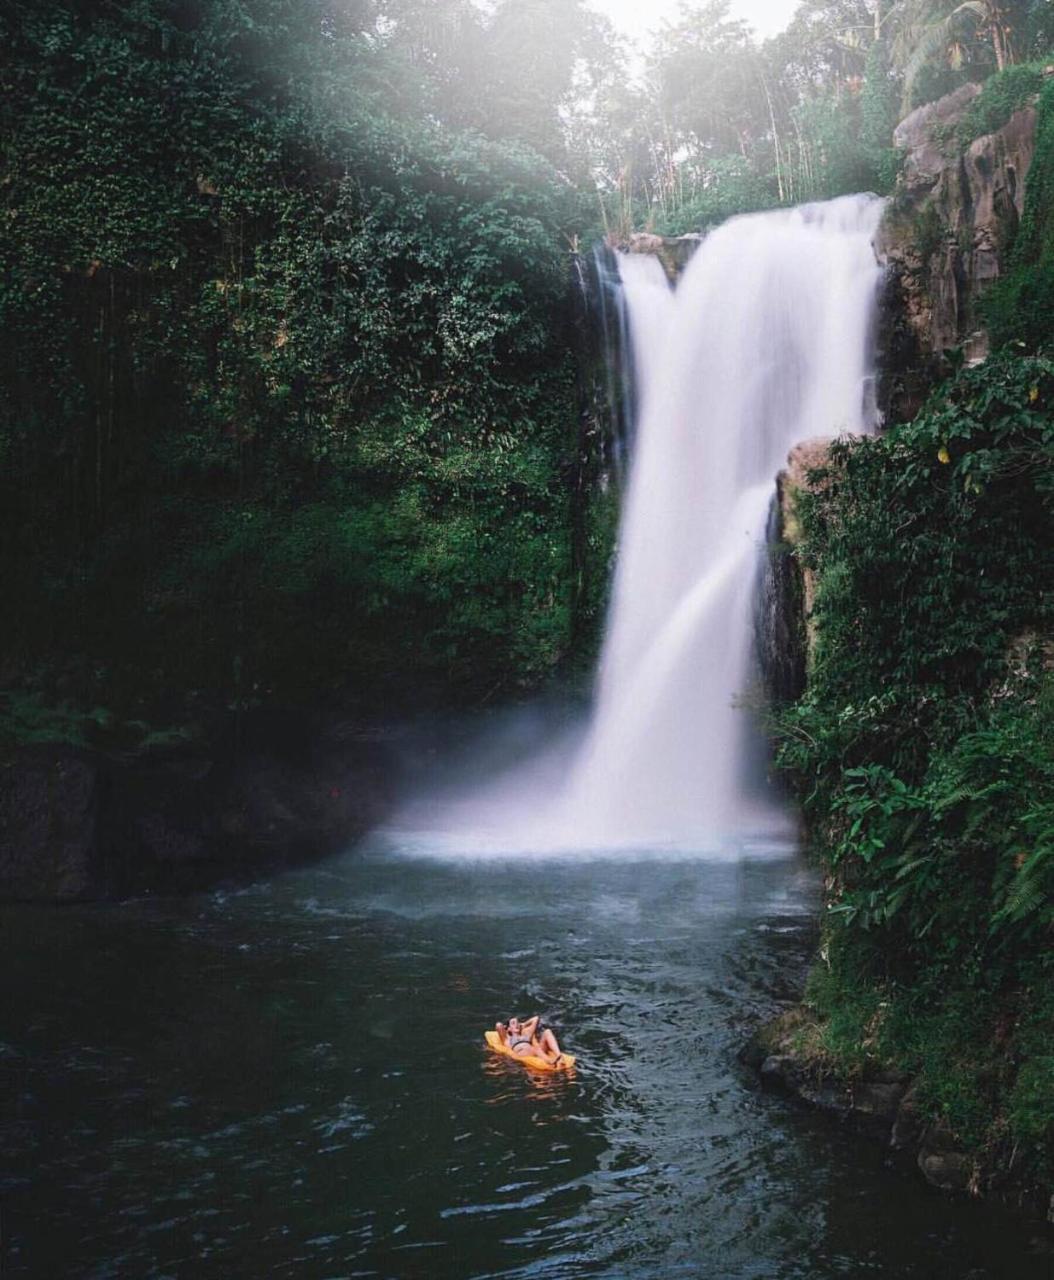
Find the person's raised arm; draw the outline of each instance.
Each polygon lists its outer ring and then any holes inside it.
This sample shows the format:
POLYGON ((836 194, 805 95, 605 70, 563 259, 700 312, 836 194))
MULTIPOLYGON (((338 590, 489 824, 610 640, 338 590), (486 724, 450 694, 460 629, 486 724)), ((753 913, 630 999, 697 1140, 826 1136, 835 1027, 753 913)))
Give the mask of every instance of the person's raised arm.
POLYGON ((540 1021, 540 1015, 536 1014, 522 1024, 522 1033, 529 1038, 534 1036, 540 1021))
POLYGON ((495 1030, 499 1038, 500 1043, 504 1046, 507 1042, 507 1033, 505 1024, 501 1021, 495 1023, 495 1030))

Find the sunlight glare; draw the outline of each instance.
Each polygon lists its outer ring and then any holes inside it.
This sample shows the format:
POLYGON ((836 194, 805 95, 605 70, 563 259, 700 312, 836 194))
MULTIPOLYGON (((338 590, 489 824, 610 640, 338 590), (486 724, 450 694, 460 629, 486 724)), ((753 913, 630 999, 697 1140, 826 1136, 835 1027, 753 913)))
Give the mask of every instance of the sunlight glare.
MULTIPOLYGON (((646 5, 637 0, 591 0, 592 7, 608 16, 619 31, 636 41, 644 40, 665 20, 676 20, 682 5, 682 0, 652 0, 646 5)), ((746 20, 760 38, 765 38, 777 34, 787 26, 800 0, 731 0, 730 10, 733 16, 746 20)))

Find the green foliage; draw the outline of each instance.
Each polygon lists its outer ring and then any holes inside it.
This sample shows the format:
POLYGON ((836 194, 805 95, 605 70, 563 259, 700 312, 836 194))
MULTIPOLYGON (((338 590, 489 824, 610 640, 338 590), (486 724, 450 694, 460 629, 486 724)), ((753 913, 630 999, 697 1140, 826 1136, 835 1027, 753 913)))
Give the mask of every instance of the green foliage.
POLYGON ((77 747, 100 746, 111 751, 136 751, 184 742, 196 735, 197 727, 191 724, 153 728, 145 720, 122 720, 109 707, 95 706, 86 709, 68 700, 56 701, 50 692, 28 686, 0 692, 0 750, 27 746, 60 744, 77 747))
POLYGON ((509 31, 527 18, 503 5, 488 20, 458 0, 433 7, 430 47, 412 2, 333 8, 292 0, 247 8, 234 0, 189 5, 130 0, 89 18, 80 4, 7 6, 0 29, 7 50, 0 121, 5 177, 0 299, 6 342, 0 355, 3 565, 14 609, 7 650, 24 663, 77 650, 97 655, 113 688, 80 690, 82 700, 201 690, 230 705, 268 696, 386 698, 398 683, 407 691, 519 688, 544 678, 566 659, 573 627, 570 534, 576 442, 575 368, 569 347, 567 245, 583 222, 584 199, 552 162, 569 163, 558 112, 592 28, 586 20, 546 34, 561 50, 543 85, 519 84, 515 106, 476 120, 473 95, 450 70, 458 59, 493 81, 509 31))
POLYGON ((896 82, 891 70, 887 46, 885 40, 877 39, 869 48, 864 68, 864 81, 860 101, 860 139, 864 146, 875 149, 891 147, 893 131, 898 121, 896 82))
POLYGON ((981 79, 995 69, 1001 69, 1014 61, 1010 40, 1010 9, 1016 0, 961 0, 901 0, 895 11, 898 19, 892 54, 903 72, 903 106, 905 114, 914 107, 933 100, 967 78, 981 79))
POLYGON ((760 177, 752 165, 741 156, 721 156, 711 160, 708 165, 705 184, 694 186, 691 193, 667 214, 655 220, 656 232, 674 236, 715 226, 732 216, 772 208, 778 204, 778 197, 770 182, 760 177))
POLYGON ((1028 179, 1024 212, 1018 237, 1015 243, 1015 252, 1020 263, 1049 261, 1054 255, 1054 143, 1054 82, 1047 81, 1040 94, 1037 108, 1038 114, 1034 156, 1028 179))
POLYGON ((873 172, 864 149, 860 146, 858 102, 841 93, 830 93, 806 99, 794 110, 795 125, 807 140, 801 196, 810 199, 826 199, 867 189, 873 185, 873 172))
POLYGON ((56 705, 44 699, 39 692, 14 690, 0 696, 0 745, 59 743, 84 747, 87 743, 91 727, 107 723, 110 714, 102 707, 85 712, 64 702, 56 705))
POLYGON ((891 144, 900 93, 900 70, 891 64, 886 39, 873 39, 874 15, 866 0, 813 0, 800 6, 786 32, 760 44, 724 0, 704 4, 686 7, 656 40, 644 91, 609 91, 610 118, 593 133, 600 162, 596 169, 606 224, 622 234, 641 224, 671 233, 703 228, 731 215, 868 190, 892 192, 901 158, 891 144))
MULTIPOLYGON (((855 948, 842 939, 829 947, 828 964, 816 964, 807 983, 806 1002, 819 1019, 818 1047, 826 1065, 845 1077, 857 1076, 876 1066, 892 1066, 916 1078, 916 1104, 935 1119, 942 1120, 967 1147, 979 1151, 999 1140, 1006 1117, 1000 1112, 1014 1074, 1007 1066, 1005 1034, 1000 1043, 1001 1005, 983 980, 949 984, 944 974, 934 974, 912 987, 876 981, 855 948)), ((1024 1140, 1023 1130, 1014 1133, 1024 1140)))
POLYGON ((1008 981, 1006 970, 977 958, 954 969, 938 961, 910 985, 879 978, 857 941, 843 935, 828 942, 828 963, 818 962, 807 981, 806 1002, 817 1019, 808 1048, 811 1056, 844 1077, 855 1077, 877 1067, 894 1067, 916 1079, 916 1103, 924 1114, 947 1125, 962 1144, 983 1159, 1016 1144, 1022 1167, 1047 1186, 1054 1177, 1054 1058, 1050 1052, 1054 1005, 1050 956, 1040 953, 1022 962, 1008 981))
POLYGON ((1051 1027, 1054 1023, 1054 974, 1048 957, 1047 964, 1038 966, 1033 976, 1033 988, 1026 993, 1032 997, 1032 1008, 1020 1018, 1016 1030, 1016 1038, 1022 1062, 1009 1093, 1008 1104, 1008 1120, 1011 1131, 1020 1141, 1049 1154, 1044 1172, 1048 1180, 1054 1175, 1054 1115, 1054 1055, 1051 1044, 1051 1027))
POLYGON ((1046 83, 1040 93, 1034 155, 1029 171, 1024 211, 1010 254, 1010 269, 1005 277, 996 283, 983 299, 982 310, 993 344, 997 346, 1013 345, 1027 351, 1035 351, 1050 343, 1054 335, 1054 83, 1046 83))
POLYGON ((965 141, 1002 124, 1037 88, 1042 61, 1052 47, 1050 5, 1044 0, 906 0, 876 7, 872 0, 809 0, 800 4, 785 32, 761 43, 724 0, 688 6, 658 34, 643 85, 632 84, 612 47, 595 63, 589 89, 572 120, 576 151, 597 181, 604 228, 623 235, 641 226, 673 233, 705 227, 724 216, 866 190, 893 193, 902 158, 891 144, 896 122, 912 108, 931 102, 969 81, 982 82, 1000 68, 967 115, 965 141))
POLYGON ((1047 0, 1024 0, 1023 39, 1021 43, 1021 52, 1026 57, 1045 57, 1054 49, 1054 9, 1047 0))
POLYGON ((981 310, 993 347, 1013 345, 1028 351, 1035 351, 1049 342, 1054 332, 1054 260, 1033 265, 1012 267, 1007 275, 995 283, 981 300, 981 310))
POLYGON ((884 1006, 882 993, 874 984, 861 980, 855 969, 854 956, 828 953, 827 959, 817 963, 809 974, 804 995, 806 1005, 818 1015, 821 1023, 818 1048, 829 1064, 848 1076, 863 1070, 874 1053, 873 1031, 880 1024, 884 1006))
POLYGON ((986 79, 979 95, 971 101, 957 129, 958 141, 966 146, 975 139, 991 133, 1003 127, 1015 112, 1019 110, 1041 91, 1044 82, 1043 63, 1027 63, 1009 66, 986 79))
POLYGON ((1011 1070, 1005 1060, 1006 1043, 999 1044, 1000 998, 983 979, 949 981, 942 975, 940 980, 926 983, 910 993, 898 992, 888 1001, 880 1041, 881 1051, 918 1077, 918 1101, 921 1107, 946 1124, 963 1143, 976 1150, 998 1139, 1003 1121, 1001 1107, 1011 1070))
MULTIPOLYGON (((895 427, 883 437, 833 445, 828 482, 819 495, 803 500, 801 512, 811 535, 805 553, 824 581, 816 612, 821 631, 813 685, 839 697, 839 711, 863 717, 871 695, 898 700, 902 689, 929 688, 972 695, 1000 674, 1008 642, 1018 630, 1048 618, 1046 565, 1033 554, 1047 530, 1051 489, 1048 466, 1054 433, 1047 405, 1054 394, 1051 361, 1043 356, 1021 360, 1007 353, 966 371, 935 393, 927 408, 914 422, 895 427), (986 606, 959 610, 959 604, 976 596, 986 606), (873 683, 878 672, 886 678, 878 691, 873 683)), ((883 721, 881 707, 870 719, 883 721)))
POLYGON ((1051 1104, 1050 1036, 1020 1034, 1017 1057, 1002 1043, 1037 1018, 1041 987, 1035 981, 1054 927, 1054 567, 1048 554, 1054 534, 1054 361, 1004 351, 938 389, 916 420, 875 439, 836 442, 812 493, 799 501, 805 562, 818 577, 813 619, 817 630, 808 690, 799 703, 781 714, 779 759, 800 790, 830 887, 825 933, 830 970, 819 970, 809 997, 824 1018, 824 1049, 847 1070, 871 1058, 920 1074, 922 1103, 976 1147, 994 1141, 1003 1122, 1022 1143, 1040 1140, 1039 1107, 1051 1104))
POLYGON ((944 242, 946 234, 946 228, 940 212, 934 204, 926 203, 913 215, 912 241, 923 263, 927 264, 944 242))
POLYGON ((901 165, 901 154, 892 144, 893 133, 898 120, 898 90, 897 81, 891 67, 886 42, 879 38, 870 47, 865 64, 863 87, 860 94, 859 144, 870 172, 869 187, 879 194, 892 193, 901 165))
POLYGON ((683 13, 680 20, 660 31, 653 59, 660 111, 679 135, 692 140, 696 149, 726 156, 741 150, 744 133, 755 135, 765 127, 765 99, 758 91, 757 53, 745 21, 731 16, 729 0, 710 0, 706 4, 683 13))

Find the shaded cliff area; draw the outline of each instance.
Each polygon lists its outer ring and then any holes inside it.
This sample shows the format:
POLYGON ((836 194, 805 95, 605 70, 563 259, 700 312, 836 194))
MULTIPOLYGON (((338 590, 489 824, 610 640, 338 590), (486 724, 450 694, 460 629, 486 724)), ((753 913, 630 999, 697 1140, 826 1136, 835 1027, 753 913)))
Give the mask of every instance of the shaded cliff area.
POLYGON ((178 892, 199 889, 220 882, 241 883, 296 863, 343 850, 384 817, 391 802, 394 768, 391 751, 382 736, 356 723, 319 715, 256 713, 239 726, 242 742, 221 731, 202 742, 169 744, 125 756, 51 743, 21 748, 0 761, 0 900, 69 902, 116 897, 153 891, 178 892))
POLYGON ((803 690, 774 713, 778 764, 802 801, 811 846, 824 871, 823 941, 801 1006, 760 1032, 748 1054, 765 1081, 855 1123, 913 1162, 932 1186, 1006 1203, 1054 1222, 1054 961, 1054 562, 1054 366, 1046 294, 1034 292, 1031 312, 1017 306, 1025 283, 1042 280, 1047 260, 1054 86, 1040 70, 1022 103, 1005 94, 1003 118, 974 138, 983 90, 970 85, 908 117, 896 133, 906 151, 903 174, 879 240, 889 270, 881 338, 884 432, 875 438, 808 444, 796 450, 780 485, 782 521, 777 545, 790 557, 788 606, 805 603, 797 631, 807 673, 803 690))

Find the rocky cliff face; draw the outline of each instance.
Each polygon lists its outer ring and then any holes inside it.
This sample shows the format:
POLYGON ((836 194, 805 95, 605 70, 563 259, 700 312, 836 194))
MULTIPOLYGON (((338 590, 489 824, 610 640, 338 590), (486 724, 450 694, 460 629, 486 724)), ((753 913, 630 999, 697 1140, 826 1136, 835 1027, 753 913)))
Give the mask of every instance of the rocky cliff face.
POLYGON ((302 714, 249 720, 242 745, 216 741, 211 753, 190 748, 153 751, 128 761, 57 744, 7 753, 0 761, 0 901, 84 901, 152 891, 197 890, 228 879, 244 880, 348 847, 385 816, 391 801, 391 760, 377 735, 339 721, 302 714))
POLYGON ((815 490, 809 474, 828 465, 831 440, 825 437, 799 442, 789 453, 786 468, 778 474, 766 541, 767 551, 762 568, 755 608, 755 645, 764 683, 771 700, 777 705, 795 701, 805 691, 810 655, 816 638, 811 616, 815 591, 814 574, 797 553, 801 536, 796 506, 800 494, 815 490))
POLYGON ((989 346, 977 306, 986 289, 1006 270, 1007 253, 1023 211, 1025 182, 1034 154, 1036 109, 1029 105, 1015 113, 1001 129, 962 145, 957 130, 981 86, 968 84, 936 102, 917 109, 900 124, 894 134, 895 145, 906 153, 900 185, 881 228, 877 248, 889 271, 879 345, 883 372, 879 404, 889 421, 913 416, 930 387, 946 370, 945 351, 963 345, 968 362, 983 359, 989 346))
POLYGON ((615 246, 625 252, 653 254, 659 259, 669 279, 675 284, 688 262, 705 238, 705 233, 691 233, 676 237, 662 236, 646 232, 636 232, 615 246))

